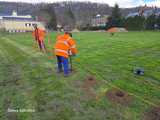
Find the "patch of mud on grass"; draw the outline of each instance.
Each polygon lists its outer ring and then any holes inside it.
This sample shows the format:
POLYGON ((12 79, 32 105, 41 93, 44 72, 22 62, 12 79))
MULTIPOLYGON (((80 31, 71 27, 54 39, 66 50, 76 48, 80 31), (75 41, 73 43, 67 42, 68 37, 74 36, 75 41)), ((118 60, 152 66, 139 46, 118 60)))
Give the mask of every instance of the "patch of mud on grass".
POLYGON ((114 88, 106 92, 106 95, 109 100, 113 103, 114 103, 126 106, 130 105, 131 101, 132 103, 132 97, 130 95, 129 96, 127 92, 114 88))
POLYGON ((88 76, 84 82, 82 86, 84 90, 84 91, 88 97, 95 98, 96 98, 96 94, 94 90, 94 86, 95 86, 97 82, 95 78, 92 76, 88 76))
POLYGON ((84 87, 94 87, 96 84, 96 80, 93 76, 89 76, 89 78, 88 76, 84 83, 84 87))
POLYGON ((151 108, 151 110, 150 110, 145 113, 144 120, 160 120, 160 106, 158 107, 151 108))

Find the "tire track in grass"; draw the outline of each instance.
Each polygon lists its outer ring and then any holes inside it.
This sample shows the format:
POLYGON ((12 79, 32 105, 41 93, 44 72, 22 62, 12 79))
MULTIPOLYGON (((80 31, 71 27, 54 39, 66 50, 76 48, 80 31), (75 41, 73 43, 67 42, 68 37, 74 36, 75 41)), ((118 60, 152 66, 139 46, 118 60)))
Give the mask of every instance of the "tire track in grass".
POLYGON ((17 48, 22 51, 26 54, 33 57, 37 57, 43 55, 42 53, 34 51, 33 49, 20 44, 19 44, 12 40, 8 38, 4 37, 1 38, 7 42, 7 43, 11 44, 17 48))
MULTIPOLYGON (((43 79, 43 81, 41 80, 35 81, 37 84, 36 83, 36 87, 35 85, 32 91, 34 92, 32 95, 33 99, 37 102, 37 105, 35 106, 39 106, 38 109, 41 110, 41 105, 42 107, 43 110, 43 107, 41 104, 41 101, 43 105, 44 102, 46 102, 48 101, 45 101, 46 95, 45 97, 45 91, 40 91, 42 90, 40 89, 44 88, 44 90, 46 89, 44 86, 45 83, 43 79)), ((22 53, 26 55, 26 54, 30 56, 27 57, 31 56, 29 57, 38 57, 30 53, 26 53, 27 50, 28 52, 28 47, 25 47, 22 49, 23 45, 21 45, 15 42, 10 40, 10 39, 5 38, 5 39, 8 44, 12 44, 15 48, 20 49, 20 51, 24 52, 22 53)), ((49 67, 49 63, 51 67, 52 65, 50 62, 46 61, 43 63, 41 63, 43 64, 39 66, 39 69, 37 69, 33 72, 36 73, 41 71, 43 73, 47 72, 43 69, 43 71, 42 68, 44 68, 47 64, 47 68, 49 67)), ((40 55, 43 55, 42 57, 45 57, 45 55, 44 55, 40 53, 40 55)), ((25 55, 24 57, 26 57, 25 55)), ((69 86, 68 87, 69 89, 69 86)))
POLYGON ((2 52, 1 43, 0 45, 0 61, 1 59, 0 64, 0 92, 1 90, 0 94, 1 98, 0 96, 0 118, 4 119, 8 119, 6 117, 6 109, 8 108, 4 109, 4 108, 8 106, 10 101, 8 101, 4 95, 7 95, 5 94, 4 83, 4 79, 6 71, 4 70, 4 66, 8 61, 8 59, 6 59, 6 55, 5 57, 3 50, 2 52), (8 102, 5 102, 6 101, 8 102))
MULTIPOLYGON (((47 55, 40 52, 37 52, 28 47, 25 46, 17 43, 10 39, 5 37, 2 38, 6 40, 6 43, 7 41, 10 45, 11 44, 15 47, 21 51, 22 51, 23 54, 21 55, 24 55, 25 58, 26 56, 30 58, 41 59, 37 57, 43 57, 43 58, 47 57, 47 55), (30 51, 32 52, 29 52, 30 51)), ((45 60, 45 61, 42 62, 44 63, 39 63, 40 67, 46 68, 46 67, 55 70, 53 68, 53 64, 50 62, 45 60)))
MULTIPOLYGON (((3 56, 9 60, 4 63, 7 64, 11 64, 11 65, 16 63, 17 65, 17 61, 21 62, 20 63, 18 63, 22 65, 22 61, 26 59, 28 59, 28 55, 27 55, 22 51, 20 50, 16 47, 12 45, 12 44, 5 41, 1 42, 1 43, 0 47, 3 54, 4 52, 4 55, 3 56), (18 60, 21 59, 20 61, 18 60)), ((26 100, 28 101, 22 101, 25 102, 24 105, 27 105, 26 108, 29 106, 27 104, 28 102, 31 103, 34 101, 30 101, 27 97, 26 100)), ((25 71, 21 71, 21 74, 25 73, 23 72, 25 71)), ((24 90, 20 89, 18 90, 22 91, 24 90)), ((18 96, 21 96, 22 95, 23 97, 22 93, 21 95, 18 96)))
MULTIPOLYGON (((10 39, 5 37, 1 38, 7 41, 6 42, 10 43, 11 44, 20 50, 25 54, 29 56, 27 57, 36 57, 34 58, 38 57, 42 57, 41 56, 45 57, 49 57, 47 55, 40 52, 38 52, 34 50, 31 48, 25 46, 17 43, 10 39)), ((42 64, 40 65, 47 66, 50 67, 48 66, 52 66, 54 65, 50 62, 46 61, 42 64)))
MULTIPOLYGON (((4 86, 4 84, 1 86, 0 87, 2 88, 1 95, 1 104, 3 104, 1 113, 4 120, 5 119, 10 119, 8 115, 10 114, 7 112, 7 110, 8 108, 11 103, 11 97, 12 96, 8 95, 8 93, 10 90, 7 91, 5 88, 7 86, 4 86)), ((2 68, 0 72, 3 72, 3 76, 0 78, 3 78, 2 84, 3 83, 6 81, 6 74, 9 72, 7 71, 8 67, 6 70, 5 65, 6 65, 10 64, 12 60, 11 61, 9 57, 7 57, 8 53, 5 51, 4 46, 2 48, 3 43, 1 41, 0 48, 0 56, 2 57, 1 61, 2 65, 1 63, 2 67, 0 68, 2 68)), ((13 117, 13 120, 14 120, 14 117, 17 117, 17 114, 16 114, 12 113, 14 114, 9 115, 13 117)), ((9 89, 11 89, 10 87, 9 89)))

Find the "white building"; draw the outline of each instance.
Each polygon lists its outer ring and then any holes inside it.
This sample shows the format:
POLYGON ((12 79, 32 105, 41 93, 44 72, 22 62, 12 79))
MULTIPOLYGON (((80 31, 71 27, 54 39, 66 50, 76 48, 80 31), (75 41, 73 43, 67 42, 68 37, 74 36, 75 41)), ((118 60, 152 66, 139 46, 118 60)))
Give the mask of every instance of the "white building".
POLYGON ((6 15, 0 16, 0 29, 5 31, 12 32, 28 32, 33 31, 34 28, 33 27, 34 24, 37 24, 39 28, 45 29, 44 25, 45 27, 44 23, 33 20, 32 16, 31 15, 27 15, 23 16, 17 15, 17 13, 18 12, 14 11, 13 10, 12 15, 6 15))
POLYGON ((99 13, 97 16, 96 14, 96 17, 92 19, 91 24, 94 28, 95 27, 105 26, 107 21, 108 21, 108 15, 101 16, 99 13))

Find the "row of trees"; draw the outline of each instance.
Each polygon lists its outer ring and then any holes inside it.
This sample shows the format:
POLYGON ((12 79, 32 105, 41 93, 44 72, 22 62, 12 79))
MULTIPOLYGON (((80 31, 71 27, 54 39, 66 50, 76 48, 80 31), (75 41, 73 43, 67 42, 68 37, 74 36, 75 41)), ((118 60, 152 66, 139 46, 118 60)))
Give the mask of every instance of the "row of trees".
POLYGON ((58 21, 57 16, 54 5, 52 4, 47 4, 42 6, 41 6, 39 10, 38 11, 37 16, 38 16, 41 18, 39 19, 46 23, 46 28, 50 29, 51 30, 57 30, 57 26, 59 23, 63 26, 69 26, 71 28, 75 28, 76 24, 76 20, 72 9, 71 6, 67 5, 69 6, 65 8, 65 14, 64 12, 63 17, 66 19, 62 21, 58 21))
POLYGON ((129 30, 149 30, 160 29, 160 16, 156 16, 154 13, 146 18, 143 16, 139 16, 139 15, 126 18, 121 15, 119 6, 116 4, 112 11, 112 15, 108 18, 108 22, 106 24, 106 29, 108 29, 112 27, 124 27, 129 30))
MULTIPOLYGON (((126 18, 122 16, 121 12, 120 12, 121 10, 118 5, 119 4, 115 4, 114 8, 112 9, 112 13, 108 19, 108 21, 106 24, 106 26, 95 27, 91 27, 91 26, 92 25, 88 24, 84 27, 80 27, 77 29, 86 30, 95 30, 108 29, 112 27, 124 27, 129 30, 149 30, 160 29, 160 16, 155 16, 157 15, 153 14, 146 18, 143 16, 138 16, 130 17, 126 18)), ((46 28, 55 30, 57 29, 57 25, 59 22, 58 20, 57 22, 57 17, 56 15, 54 6, 52 4, 48 4, 48 5, 41 9, 39 13, 46 19, 48 20, 46 21, 47 25, 46 28)), ((77 22, 71 6, 67 5, 69 6, 65 8, 65 14, 64 12, 65 18, 65 22, 61 22, 63 23, 62 26, 69 25, 72 29, 78 26, 76 26, 76 22, 77 22)))

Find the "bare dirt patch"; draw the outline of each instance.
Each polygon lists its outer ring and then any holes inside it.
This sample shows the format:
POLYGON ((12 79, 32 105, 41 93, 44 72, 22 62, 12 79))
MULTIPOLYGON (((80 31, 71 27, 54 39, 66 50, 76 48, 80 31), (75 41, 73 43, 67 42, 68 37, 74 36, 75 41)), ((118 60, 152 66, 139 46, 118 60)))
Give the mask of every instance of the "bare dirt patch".
POLYGON ((96 80, 93 76, 89 76, 89 78, 88 76, 84 83, 84 87, 94 87, 96 84, 96 80))
POLYGON ((95 98, 96 98, 96 94, 94 90, 94 86, 95 86, 97 82, 95 78, 92 76, 88 76, 84 82, 82 86, 84 90, 88 97, 95 98))
POLYGON ((132 101, 132 97, 130 95, 129 96, 127 92, 117 89, 114 88, 106 92, 106 95, 107 97, 111 102, 126 106, 130 104, 132 101))
POLYGON ((160 106, 158 107, 151 108, 151 110, 147 111, 145 114, 144 120, 160 120, 160 106))

